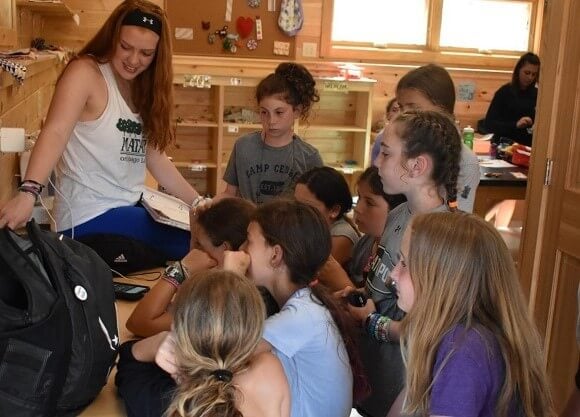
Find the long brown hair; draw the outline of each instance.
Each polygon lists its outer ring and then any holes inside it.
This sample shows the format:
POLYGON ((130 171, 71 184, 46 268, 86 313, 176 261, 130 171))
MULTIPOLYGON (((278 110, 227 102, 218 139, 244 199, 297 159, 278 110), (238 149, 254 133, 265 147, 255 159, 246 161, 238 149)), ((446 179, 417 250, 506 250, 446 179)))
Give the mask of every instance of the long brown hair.
POLYGON ((174 140, 174 131, 171 123, 173 112, 173 89, 172 46, 168 20, 163 9, 147 0, 125 0, 115 9, 97 33, 79 52, 78 56, 90 55, 95 57, 99 63, 109 62, 112 58, 119 43, 120 33, 123 20, 128 13, 137 10, 153 15, 161 21, 161 32, 154 59, 146 70, 137 77, 131 84, 131 97, 143 121, 144 134, 149 144, 160 151, 164 151, 174 140))
POLYGON ((434 372, 433 368, 440 344, 446 333, 459 324, 468 329, 476 329, 479 325, 490 331, 497 340, 505 366, 505 379, 496 404, 495 415, 499 417, 507 417, 512 403, 517 400, 525 416, 532 417, 552 417, 552 402, 542 359, 540 338, 530 317, 519 283, 513 260, 505 243, 493 226, 474 215, 462 213, 432 213, 415 216, 411 224, 411 239, 408 257, 408 265, 415 294, 415 301, 411 310, 402 322, 401 346, 407 365, 407 387, 406 412, 428 415, 434 372))
MULTIPOLYGON (((313 283, 318 272, 330 256, 331 250, 331 238, 327 223, 318 210, 304 203, 292 200, 277 199, 260 206, 257 210, 254 218, 262 230, 265 239, 269 246, 279 245, 283 251, 283 260, 290 273, 290 281, 300 287, 305 287, 313 283)), ((357 401, 362 400, 368 393, 368 386, 358 352, 354 336, 354 324, 350 316, 346 314, 336 299, 325 286, 319 283, 311 286, 312 295, 328 309, 344 342, 353 376, 353 398, 357 401)))
POLYGON ((179 383, 175 396, 164 416, 168 417, 243 417, 235 404, 236 390, 232 377, 248 369, 252 356, 261 339, 265 315, 265 308, 256 286, 247 278, 228 271, 218 270, 212 270, 199 273, 187 280, 181 287, 177 295, 174 319, 174 327, 176 342, 176 358, 179 365, 179 383), (219 377, 224 373, 231 373, 229 378, 219 377))

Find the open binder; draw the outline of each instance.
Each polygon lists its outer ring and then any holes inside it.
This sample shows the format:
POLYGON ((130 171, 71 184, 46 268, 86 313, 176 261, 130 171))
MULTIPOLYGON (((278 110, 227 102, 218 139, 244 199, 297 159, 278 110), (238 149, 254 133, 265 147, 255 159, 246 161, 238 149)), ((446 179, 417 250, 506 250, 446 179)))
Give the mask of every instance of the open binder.
POLYGON ((188 231, 190 230, 189 213, 189 205, 177 198, 145 186, 141 199, 141 203, 154 220, 160 223, 188 231))

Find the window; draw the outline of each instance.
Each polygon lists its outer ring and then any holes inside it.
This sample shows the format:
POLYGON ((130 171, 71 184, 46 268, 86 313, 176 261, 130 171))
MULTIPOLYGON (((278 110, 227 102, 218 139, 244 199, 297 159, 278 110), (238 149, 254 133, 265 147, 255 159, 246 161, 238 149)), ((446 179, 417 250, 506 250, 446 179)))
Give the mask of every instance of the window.
POLYGON ((518 57, 525 51, 537 49, 538 40, 535 31, 541 21, 543 11, 538 5, 541 0, 356 0, 322 0, 325 11, 322 18, 321 53, 323 57, 352 59, 409 62, 438 62, 445 65, 477 65, 502 68, 513 67, 514 57, 518 57))
POLYGON ((427 8, 428 0, 358 0, 354 2, 350 0, 335 0, 332 30, 332 42, 360 43, 374 45, 396 44, 401 45, 426 45, 427 35, 427 8))
POLYGON ((523 52, 528 51, 531 25, 532 6, 531 2, 519 1, 481 0, 444 0, 440 39, 440 47, 472 48, 480 50, 518 51, 523 52), (485 23, 476 27, 465 19, 466 16, 478 16, 478 21, 485 23))

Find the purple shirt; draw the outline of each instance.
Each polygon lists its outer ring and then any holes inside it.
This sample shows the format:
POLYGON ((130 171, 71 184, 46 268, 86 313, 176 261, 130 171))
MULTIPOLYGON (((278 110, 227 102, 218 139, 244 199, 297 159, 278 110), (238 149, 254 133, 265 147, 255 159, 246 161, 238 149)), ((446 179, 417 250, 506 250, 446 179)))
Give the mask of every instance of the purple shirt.
POLYGON ((430 415, 436 415, 458 417, 495 417, 495 409, 505 376, 505 366, 497 340, 490 331, 480 326, 470 329, 466 333, 463 325, 457 325, 443 338, 438 350, 433 370, 434 380, 430 404, 430 415))

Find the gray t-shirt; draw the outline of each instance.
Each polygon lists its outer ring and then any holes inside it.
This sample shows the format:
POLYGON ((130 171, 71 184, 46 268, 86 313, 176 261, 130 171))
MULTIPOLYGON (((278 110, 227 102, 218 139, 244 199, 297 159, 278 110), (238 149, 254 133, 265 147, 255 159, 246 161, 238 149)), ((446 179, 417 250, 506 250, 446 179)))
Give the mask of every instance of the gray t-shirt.
POLYGON ((292 188, 298 176, 304 172, 314 167, 324 166, 318 150, 295 135, 291 143, 282 147, 273 147, 265 144, 259 131, 250 133, 239 138, 234 145, 223 179, 229 184, 237 187, 242 198, 250 200, 257 204, 261 204, 268 201, 292 188))
MULTIPOLYGON (((365 333, 359 338, 359 346, 361 357, 372 391, 371 395, 357 407, 366 414, 374 416, 385 416, 404 385, 404 368, 399 345, 395 343, 379 342, 365 333)), ((390 273, 398 260, 398 254, 404 232, 412 216, 407 201, 397 207, 389 213, 386 226, 366 280, 366 288, 376 305, 378 312, 389 317, 394 320, 401 320, 405 314, 397 305, 396 295, 386 286, 390 273)), ((445 204, 435 208, 430 212, 443 212, 449 210, 445 204)))
POLYGON ((480 169, 476 154, 466 146, 462 144, 462 150, 460 158, 460 169, 457 184, 457 200, 459 209, 465 212, 473 212, 474 203, 476 192, 480 179, 480 169))
POLYGON ((349 268, 349 276, 355 285, 360 286, 364 283, 367 271, 365 271, 365 267, 370 263, 370 258, 375 240, 373 236, 367 234, 360 237, 360 238, 356 243, 352 250, 352 256, 349 268))
POLYGON ((353 245, 356 244, 359 238, 359 235, 352 225, 346 220, 346 219, 342 218, 334 222, 333 222, 330 228, 330 233, 332 237, 342 236, 347 238, 351 241, 353 245))

